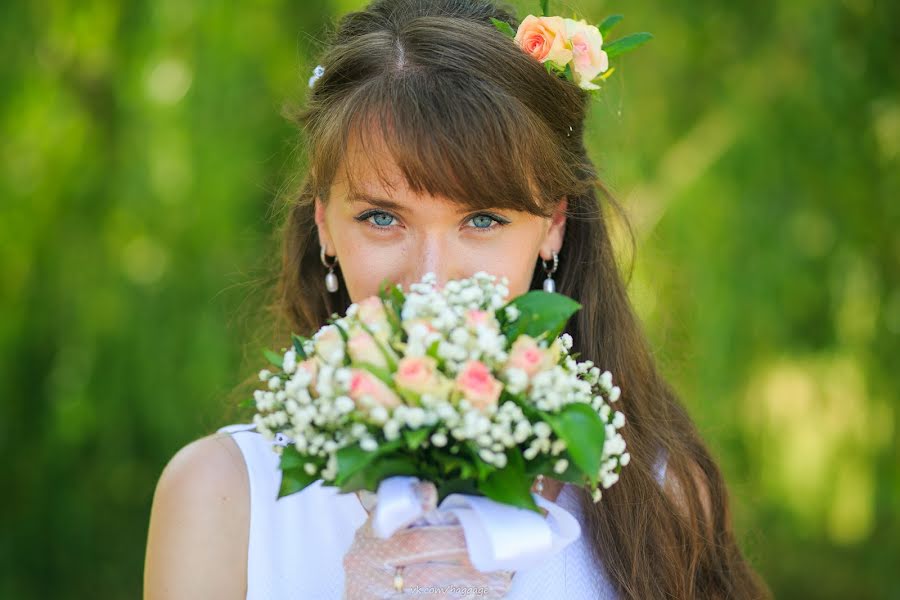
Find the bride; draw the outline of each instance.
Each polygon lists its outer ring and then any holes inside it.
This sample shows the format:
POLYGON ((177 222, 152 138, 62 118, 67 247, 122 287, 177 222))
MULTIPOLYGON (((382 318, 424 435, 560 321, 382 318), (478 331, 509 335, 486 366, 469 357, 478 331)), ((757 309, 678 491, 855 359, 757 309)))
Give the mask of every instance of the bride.
POLYGON ((517 27, 516 17, 488 0, 380 0, 341 19, 312 81, 307 104, 295 117, 305 136, 308 171, 292 200, 283 233, 283 268, 279 288, 283 331, 309 335, 351 303, 375 293, 384 278, 407 286, 432 271, 440 283, 483 270, 507 278, 512 295, 543 287, 545 280, 584 306, 567 324, 576 352, 615 373, 623 392, 619 404, 629 424, 623 431, 632 460, 623 478, 595 504, 587 490, 546 478, 541 493, 579 518, 583 536, 543 565, 518 572, 479 573, 466 558, 465 541, 458 526, 427 527, 381 540, 370 535, 370 514, 359 496, 317 484, 276 501, 280 477, 272 444, 250 425, 230 425, 181 449, 163 470, 154 496, 145 561, 144 591, 146 599, 382 598, 419 593, 517 598, 761 598, 770 594, 741 553, 731 529, 727 490, 720 471, 675 393, 659 373, 629 301, 611 247, 607 217, 613 199, 598 180, 582 140, 589 95, 573 83, 550 72, 491 25, 491 16, 517 27))

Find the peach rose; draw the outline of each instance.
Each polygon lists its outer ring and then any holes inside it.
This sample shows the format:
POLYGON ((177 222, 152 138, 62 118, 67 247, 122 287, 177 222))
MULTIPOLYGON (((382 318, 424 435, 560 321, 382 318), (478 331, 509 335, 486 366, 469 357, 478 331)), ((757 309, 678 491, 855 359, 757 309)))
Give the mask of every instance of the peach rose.
POLYGON ((399 396, 379 379, 369 372, 362 369, 351 369, 351 376, 349 382, 348 396, 356 403, 357 407, 364 408, 362 404, 362 399, 368 397, 376 404, 387 408, 393 408, 402 404, 399 396))
POLYGON ((319 330, 313 337, 315 353, 326 363, 334 365, 340 363, 344 357, 344 343, 339 331, 335 325, 326 325, 319 330))
POLYGON ((520 24, 515 36, 515 42, 527 53, 542 63, 552 61, 563 67, 572 58, 573 54, 567 42, 565 22, 562 17, 555 16, 549 17, 537 17, 533 15, 527 15, 520 24))
POLYGON ((357 316, 373 333, 381 339, 386 339, 390 332, 390 325, 384 305, 380 297, 376 296, 371 296, 358 302, 357 316))
POLYGON ((535 339, 527 335, 523 334, 516 338, 510 350, 508 359, 505 368, 517 368, 523 371, 530 377, 540 371, 551 367, 555 363, 554 359, 559 357, 558 351, 554 354, 553 350, 546 350, 540 347, 535 339))
POLYGON ((488 407, 496 405, 503 387, 502 383, 493 377, 489 369, 482 362, 473 360, 467 362, 457 376, 455 382, 457 387, 473 407, 480 411, 485 412, 488 407))
POLYGON ((585 89, 596 89, 600 88, 590 82, 609 67, 607 53, 601 49, 603 42, 602 35, 597 27, 589 24, 585 20, 576 21, 572 19, 565 19, 566 31, 573 53, 572 69, 575 81, 579 86, 585 89))
POLYGON ((368 333, 362 330, 358 330, 349 336, 347 344, 347 351, 352 361, 369 363, 375 366, 384 368, 388 366, 387 360, 384 354, 374 338, 368 333))
POLYGON ((425 356, 421 357, 405 357, 399 361, 396 372, 393 377, 397 386, 418 393, 423 393, 435 391, 439 384, 436 361, 432 357, 425 356))
POLYGON ((497 329, 497 325, 496 321, 492 316, 490 312, 477 309, 468 309, 464 315, 467 326, 474 330, 486 327, 496 331, 497 329))

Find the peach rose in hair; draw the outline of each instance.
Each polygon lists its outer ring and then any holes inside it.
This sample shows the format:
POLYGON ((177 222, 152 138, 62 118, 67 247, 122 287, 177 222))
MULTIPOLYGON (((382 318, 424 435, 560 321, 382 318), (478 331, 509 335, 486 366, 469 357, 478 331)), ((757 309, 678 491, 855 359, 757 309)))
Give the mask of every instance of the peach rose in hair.
POLYGON ((574 55, 567 42, 566 25, 562 17, 555 16, 549 17, 537 17, 529 14, 520 24, 515 36, 515 42, 526 52, 542 63, 552 61, 563 67, 574 55))
POLYGON ((601 49, 603 42, 602 35, 597 27, 589 24, 585 20, 576 21, 572 19, 565 19, 566 33, 573 52, 572 68, 575 81, 581 87, 585 89, 595 89, 599 87, 589 82, 608 69, 608 57, 606 52, 601 49))

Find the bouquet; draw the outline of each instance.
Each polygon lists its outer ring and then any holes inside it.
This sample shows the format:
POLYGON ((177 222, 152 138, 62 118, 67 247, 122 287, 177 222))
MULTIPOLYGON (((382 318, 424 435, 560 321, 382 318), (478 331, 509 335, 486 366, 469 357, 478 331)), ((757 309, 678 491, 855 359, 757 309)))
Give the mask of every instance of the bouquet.
POLYGON ((424 480, 436 484, 439 503, 463 496, 498 508, 542 515, 538 503, 549 504, 530 489, 538 474, 589 487, 596 503, 630 460, 619 430, 625 423, 624 413, 611 408, 621 394, 609 371, 602 371, 590 361, 577 361, 572 338, 562 330, 581 304, 561 294, 534 290, 509 300, 508 281, 481 271, 470 278, 450 281, 439 290, 431 272, 404 293, 402 286, 381 284, 379 294, 350 305, 344 316, 335 314, 309 339, 292 334, 292 347, 265 353, 272 365, 258 374, 265 387, 254 392, 256 430, 268 439, 284 440, 272 448, 280 454, 281 483, 279 498, 298 492, 319 479, 345 493, 361 490, 379 493, 379 506, 390 481, 424 480))

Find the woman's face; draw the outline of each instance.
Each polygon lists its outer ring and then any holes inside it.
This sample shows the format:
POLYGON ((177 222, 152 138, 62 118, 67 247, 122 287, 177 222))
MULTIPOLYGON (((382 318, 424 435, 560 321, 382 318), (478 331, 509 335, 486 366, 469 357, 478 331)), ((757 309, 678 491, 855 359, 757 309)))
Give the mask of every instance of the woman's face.
POLYGON ((412 193, 392 160, 382 166, 393 188, 382 188, 368 160, 350 161, 360 189, 358 198, 351 196, 345 178, 339 173, 330 191, 330 200, 325 204, 317 197, 315 213, 320 242, 329 256, 336 256, 352 303, 377 293, 384 278, 408 291, 410 284, 419 280, 428 272, 435 273, 439 288, 451 279, 466 278, 481 270, 508 279, 510 294, 514 296, 528 291, 539 256, 547 261, 561 248, 565 224, 566 200, 561 200, 552 218, 544 218, 526 212, 510 210, 472 210, 441 197, 412 193))

